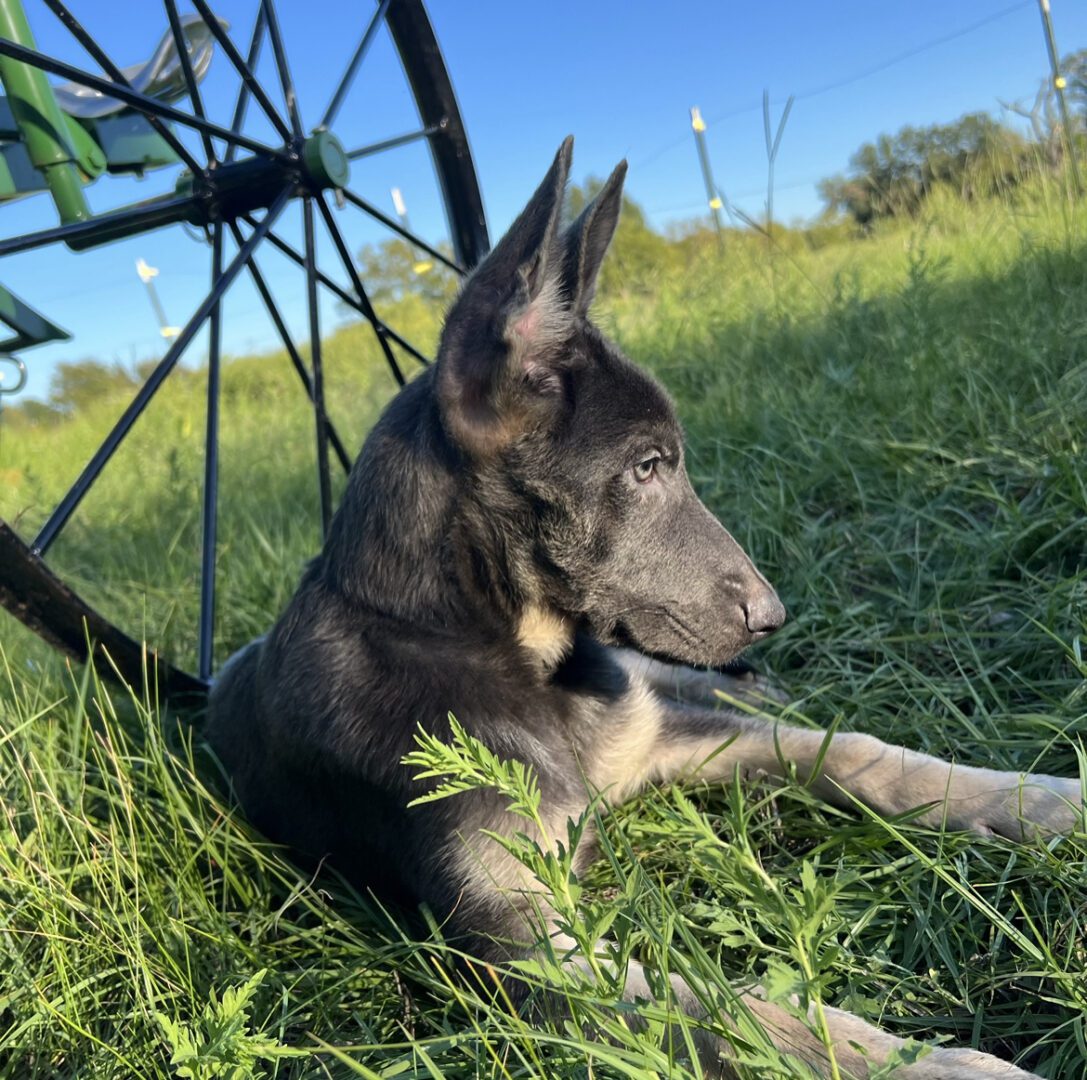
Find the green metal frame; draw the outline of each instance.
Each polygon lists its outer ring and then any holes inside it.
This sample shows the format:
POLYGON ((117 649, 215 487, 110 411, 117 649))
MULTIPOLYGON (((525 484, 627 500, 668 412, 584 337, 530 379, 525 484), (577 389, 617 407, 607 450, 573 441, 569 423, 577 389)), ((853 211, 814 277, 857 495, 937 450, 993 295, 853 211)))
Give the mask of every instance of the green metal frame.
POLYGON ((14 335, 0 341, 0 358, 15 351, 52 341, 69 340, 71 335, 59 327, 0 284, 0 322, 9 327, 14 335))
MULTIPOLYGON (((0 102, 0 129, 5 137, 18 135, 18 141, 7 143, 0 154, 0 198, 35 190, 49 189, 63 224, 87 220, 92 216, 82 192, 83 175, 92 180, 105 169, 105 159, 88 135, 61 112, 44 73, 5 57, 0 57, 0 78, 8 97, 0 102)), ((0 321, 11 329, 13 335, 0 342, 0 355, 52 341, 66 340, 71 336, 4 287, 0 285, 0 321)), ((0 35, 34 48, 34 40, 20 0, 0 0, 0 35)))
MULTIPOLYGON (((63 113, 43 70, 8 56, 0 55, 0 81, 7 96, 0 98, 0 203, 48 190, 62 226, 95 220, 82 189, 107 171, 142 173, 146 170, 177 164, 179 157, 141 114, 131 111, 83 122, 63 113)), ((13 334, 0 342, 0 355, 53 341, 70 339, 70 335, 0 284, 0 320, 13 334)), ((0 37, 33 50, 37 48, 21 0, 0 0, 0 37)), ((141 219, 115 229, 94 230, 86 239, 75 238, 68 245, 77 250, 141 231, 141 219)))
MULTIPOLYGON (((43 72, 7 57, 0 57, 0 79, 7 94, 8 106, 34 168, 42 172, 63 224, 88 220, 92 215, 83 193, 78 154, 69 127, 43 72)), ((21 0, 0 0, 0 36, 30 48, 36 46, 21 0)), ((97 164, 88 162, 87 174, 92 175, 97 164)))

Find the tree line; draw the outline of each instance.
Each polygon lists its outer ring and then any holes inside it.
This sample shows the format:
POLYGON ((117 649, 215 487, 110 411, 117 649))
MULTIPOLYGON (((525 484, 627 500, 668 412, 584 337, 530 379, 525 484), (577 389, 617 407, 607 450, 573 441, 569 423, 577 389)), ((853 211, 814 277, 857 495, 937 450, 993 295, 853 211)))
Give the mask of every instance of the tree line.
MULTIPOLYGON (((852 155, 849 172, 820 181, 819 190, 829 216, 842 215, 864 228, 881 219, 916 216, 933 190, 949 187, 965 200, 1004 195, 1034 175, 1062 167, 1064 150, 1052 80, 1045 79, 1032 107, 1007 106, 1030 122, 1030 135, 1024 134, 984 112, 970 113, 951 123, 904 127, 894 135, 884 134, 862 146, 852 155)), ((1061 63, 1073 128, 1070 133, 1073 144, 1081 147, 1087 137, 1087 48, 1066 56, 1061 63)))

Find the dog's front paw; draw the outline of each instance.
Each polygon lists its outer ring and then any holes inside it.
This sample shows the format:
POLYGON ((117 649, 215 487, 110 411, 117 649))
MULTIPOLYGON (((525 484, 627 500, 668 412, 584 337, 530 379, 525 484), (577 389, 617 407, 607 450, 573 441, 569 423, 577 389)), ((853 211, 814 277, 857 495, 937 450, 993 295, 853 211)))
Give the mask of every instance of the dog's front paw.
POLYGON ((1023 837, 1039 836, 1046 837, 1084 829, 1083 800, 1083 787, 1079 779, 1061 778, 1040 774, 1027 776, 1013 805, 1013 809, 1023 837))
POLYGON ((724 705, 734 699, 756 708, 772 703, 785 704, 788 699, 786 694, 767 679, 752 672, 733 674, 714 670, 667 663, 648 657, 631 649, 613 648, 610 655, 632 676, 646 683, 659 695, 681 704, 711 707, 724 705))
POLYGON ((706 683, 707 697, 715 703, 728 703, 729 698, 734 697, 750 705, 761 706, 771 703, 782 705, 788 703, 789 697, 782 689, 769 679, 753 672, 739 675, 711 671, 706 673, 706 683))
POLYGON ((997 835, 1016 841, 1022 841, 1070 833, 1083 828, 1083 794, 1081 781, 1038 774, 1022 776, 1014 774, 1001 774, 1005 779, 999 788, 958 798, 953 793, 948 802, 948 824, 983 835, 997 835))

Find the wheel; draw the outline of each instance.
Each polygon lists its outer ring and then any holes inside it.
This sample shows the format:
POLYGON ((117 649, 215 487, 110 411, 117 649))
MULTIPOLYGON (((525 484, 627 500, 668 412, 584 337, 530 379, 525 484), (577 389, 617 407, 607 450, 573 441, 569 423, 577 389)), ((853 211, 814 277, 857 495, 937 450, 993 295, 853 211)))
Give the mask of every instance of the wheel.
MULTIPOLYGON (((332 456, 346 474, 352 462, 351 442, 337 431, 335 385, 329 386, 327 345, 321 341, 330 300, 366 325, 395 385, 404 383, 410 365, 427 364, 428 356, 378 311, 351 251, 349 217, 368 222, 407 242, 419 258, 465 274, 489 249, 483 208, 464 125, 435 35, 421 0, 382 0, 358 26, 336 28, 351 45, 345 68, 316 124, 304 128, 305 86, 292 82, 291 42, 272 0, 261 0, 240 41, 204 0, 191 0, 196 14, 181 16, 174 0, 165 0, 161 23, 171 36, 143 68, 122 70, 60 0, 43 2, 104 75, 95 75, 12 35, 0 38, 0 64, 17 63, 75 84, 53 90, 75 120, 97 138, 109 173, 124 171, 102 125, 116 114, 129 118, 155 146, 129 173, 181 161, 171 190, 131 206, 63 221, 60 225, 0 239, 0 277, 22 252, 89 248, 171 226, 200 234, 210 253, 210 286, 185 325, 175 329, 163 356, 144 370, 141 383, 51 511, 21 516, 18 527, 0 519, 0 603, 58 649, 82 660, 94 649, 109 656, 100 668, 138 686, 148 672, 161 695, 203 694, 221 657, 216 606, 217 554, 220 549, 220 451, 225 297, 238 280, 246 280, 274 327, 311 416, 316 458, 314 504, 322 535, 333 510, 332 456), (172 373, 195 374, 181 362, 196 340, 206 341, 205 423, 198 497, 198 612, 189 630, 178 624, 186 602, 133 626, 132 603, 113 606, 94 569, 56 555, 117 453, 172 373), (444 213, 447 232, 440 242, 423 239, 401 216, 383 213, 373 192, 352 185, 352 164, 373 162, 406 146, 428 147, 435 175, 435 201, 444 213), (335 133, 354 84, 379 39, 398 54, 405 81, 399 92, 414 102, 418 126, 347 150, 335 133), (262 265, 266 253, 292 265, 303 297, 308 346, 297 346, 262 265), (300 208, 299 242, 286 238, 289 204, 300 208), (198 80, 213 47, 219 87, 198 80), (158 97, 139 89, 158 78, 158 97), (234 82, 229 94, 220 89, 228 72, 234 82)), ((94 521, 83 526, 83 546, 98 544, 107 565, 112 544, 120 560, 123 538, 116 529, 96 533, 94 521)), ((135 592, 165 573, 165 560, 150 558, 135 592)), ((385 93, 364 103, 371 128, 379 126, 385 93)), ((181 516, 196 520, 196 507, 181 502, 181 516)), ((98 180, 98 189, 116 183, 108 173, 98 180)), ((269 416, 268 455, 276 452, 269 416)))

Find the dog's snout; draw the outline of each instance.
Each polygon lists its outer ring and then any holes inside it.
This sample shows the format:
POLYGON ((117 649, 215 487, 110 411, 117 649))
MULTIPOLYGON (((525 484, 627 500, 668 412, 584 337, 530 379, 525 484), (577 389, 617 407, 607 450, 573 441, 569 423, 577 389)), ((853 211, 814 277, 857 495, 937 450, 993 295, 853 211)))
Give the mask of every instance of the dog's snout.
POLYGON ((742 604, 746 627, 753 637, 758 638, 767 636, 780 628, 784 623, 786 616, 785 609, 774 591, 768 588, 756 593, 745 600, 742 604))

